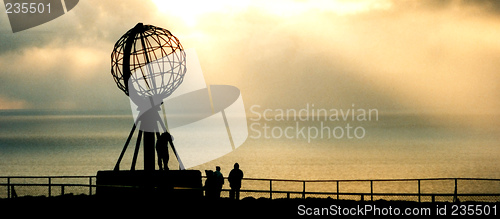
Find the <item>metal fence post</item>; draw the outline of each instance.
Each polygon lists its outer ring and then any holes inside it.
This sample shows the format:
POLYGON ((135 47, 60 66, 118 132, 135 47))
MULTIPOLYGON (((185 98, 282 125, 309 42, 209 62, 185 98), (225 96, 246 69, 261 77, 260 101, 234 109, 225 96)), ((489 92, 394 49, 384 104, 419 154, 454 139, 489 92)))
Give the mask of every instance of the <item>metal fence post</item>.
POLYGON ((48 177, 48 196, 51 197, 51 179, 52 178, 48 177))
POLYGON ((421 190, 420 179, 416 180, 418 181, 418 201, 420 204, 421 200, 421 190))
POLYGON ((11 198, 11 194, 10 183, 10 177, 7 177, 7 190, 8 196, 6 197, 11 198))
POLYGON ((337 179, 336 183, 337 197, 337 201, 339 198, 339 182, 337 179))
POLYGON ((371 201, 373 201, 373 180, 370 180, 370 187, 371 201))
POLYGON ((303 181, 303 189, 302 198, 305 199, 305 181, 303 181))
POLYGON ((93 195, 92 194, 92 176, 90 176, 89 179, 89 196, 93 195))
POLYGON ((272 180, 269 180, 270 190, 269 188, 270 194, 270 199, 272 199, 272 180))
POLYGON ((458 201, 457 192, 457 178, 454 179, 455 183, 454 193, 453 202, 457 202, 458 201))

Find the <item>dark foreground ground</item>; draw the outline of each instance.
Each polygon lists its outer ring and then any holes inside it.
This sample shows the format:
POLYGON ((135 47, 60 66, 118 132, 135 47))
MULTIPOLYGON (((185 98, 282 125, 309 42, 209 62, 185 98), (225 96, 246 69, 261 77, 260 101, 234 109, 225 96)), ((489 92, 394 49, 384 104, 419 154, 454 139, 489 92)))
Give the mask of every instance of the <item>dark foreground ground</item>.
POLYGON ((316 216, 330 217, 347 216, 384 216, 388 215, 399 216, 417 215, 422 216, 461 215, 472 216, 491 216, 498 217, 500 209, 500 203, 467 202, 461 203, 423 203, 400 201, 356 201, 308 198, 304 199, 259 199, 247 198, 237 201, 224 198, 213 200, 203 198, 193 199, 172 199, 157 197, 105 197, 81 195, 66 195, 55 197, 24 197, 9 199, 0 199, 0 210, 5 215, 12 213, 17 216, 56 216, 68 218, 89 215, 100 218, 115 218, 124 217, 129 218, 133 217, 148 218, 152 217, 165 218, 181 217, 188 218, 235 218, 262 217, 269 218, 273 217, 282 218, 316 216))

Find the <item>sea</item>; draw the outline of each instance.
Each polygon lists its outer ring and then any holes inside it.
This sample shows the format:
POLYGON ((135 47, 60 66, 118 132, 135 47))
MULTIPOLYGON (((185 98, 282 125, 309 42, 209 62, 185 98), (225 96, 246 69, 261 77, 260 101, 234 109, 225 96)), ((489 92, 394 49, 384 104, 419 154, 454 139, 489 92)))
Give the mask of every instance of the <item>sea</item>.
MULTIPOLYGON (((457 115, 401 113, 381 113, 376 120, 364 121, 331 121, 327 119, 287 120, 269 120, 248 118, 248 138, 243 144, 230 153, 201 165, 189 168, 202 171, 215 169, 216 165, 221 167, 223 175, 227 176, 235 163, 239 163, 245 178, 311 180, 411 179, 434 178, 487 178, 500 179, 500 115, 457 115)), ((134 122, 129 111, 62 111, 40 110, 1 110, 0 115, 0 176, 92 176, 101 170, 111 170, 115 165, 134 122)), ((169 165, 170 169, 179 168, 175 158, 171 157, 169 165)), ((130 158, 124 158, 121 169, 127 169, 130 164, 130 158)), ((192 133, 192 138, 203 137, 201 133, 192 133)), ((136 168, 141 169, 141 155, 136 168)))

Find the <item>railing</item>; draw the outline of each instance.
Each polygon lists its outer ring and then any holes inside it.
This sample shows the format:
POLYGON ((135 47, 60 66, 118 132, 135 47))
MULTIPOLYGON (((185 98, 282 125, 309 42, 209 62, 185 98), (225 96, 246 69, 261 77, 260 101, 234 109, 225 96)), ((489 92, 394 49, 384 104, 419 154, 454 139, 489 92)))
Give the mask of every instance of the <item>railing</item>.
MULTIPOLYGON (((95 194, 96 181, 94 176, 10 176, 6 177, 0 177, 0 180, 5 183, 0 183, 0 186, 6 188, 6 190, 0 190, 0 198, 14 198, 20 196, 45 196, 50 197, 56 195, 62 195, 67 194, 66 188, 70 187, 73 188, 77 188, 79 194, 84 194, 91 195, 95 194), (31 191, 24 191, 19 196, 17 190, 25 188, 31 191), (56 181, 64 181, 64 183, 59 183, 56 181), (81 191, 83 190, 89 191, 87 192, 89 193, 81 191), (75 181, 79 181, 79 183, 75 183, 75 181)), ((70 192, 75 194, 75 191, 70 192)))
POLYGON ((246 178, 245 181, 264 181, 268 182, 268 189, 251 189, 241 190, 242 193, 249 193, 241 196, 255 196, 258 192, 261 197, 273 199, 274 198, 299 198, 316 197, 338 199, 348 199, 365 201, 368 200, 372 201, 381 199, 388 200, 398 200, 424 202, 449 201, 447 202, 470 201, 493 202, 500 202, 500 179, 468 178, 437 178, 415 179, 383 179, 361 180, 296 180, 274 179, 260 179, 246 178), (288 184, 293 183, 300 184, 294 190, 282 185, 280 187, 285 189, 277 189, 275 185, 277 183, 288 184), (322 184, 320 187, 316 184, 322 184))
MULTIPOLYGON (((490 202, 500 202, 500 179, 468 178, 437 178, 415 179, 383 179, 361 180, 298 180, 243 178, 240 198, 250 197, 275 199, 280 198, 307 198, 311 197, 336 199, 373 201, 382 199, 387 200, 399 200, 421 202, 448 202, 467 201, 490 202)), ((11 176, 9 177, 0 177, 0 198, 11 198, 23 196, 53 196, 69 194, 77 194, 94 195, 96 191, 96 176, 11 176)), ((226 179, 221 196, 228 197, 230 189, 226 179)))

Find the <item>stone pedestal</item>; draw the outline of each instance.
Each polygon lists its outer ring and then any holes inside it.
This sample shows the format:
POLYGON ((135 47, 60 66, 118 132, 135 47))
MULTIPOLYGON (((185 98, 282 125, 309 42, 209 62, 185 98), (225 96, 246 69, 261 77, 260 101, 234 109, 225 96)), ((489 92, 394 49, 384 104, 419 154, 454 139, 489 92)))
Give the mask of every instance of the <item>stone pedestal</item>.
POLYGON ((96 195, 100 197, 123 197, 146 196, 161 198, 172 198, 176 199, 180 198, 184 199, 199 198, 203 196, 201 172, 197 170, 174 170, 162 171, 158 170, 152 171, 137 170, 133 171, 98 171, 96 185, 97 183, 96 195))

